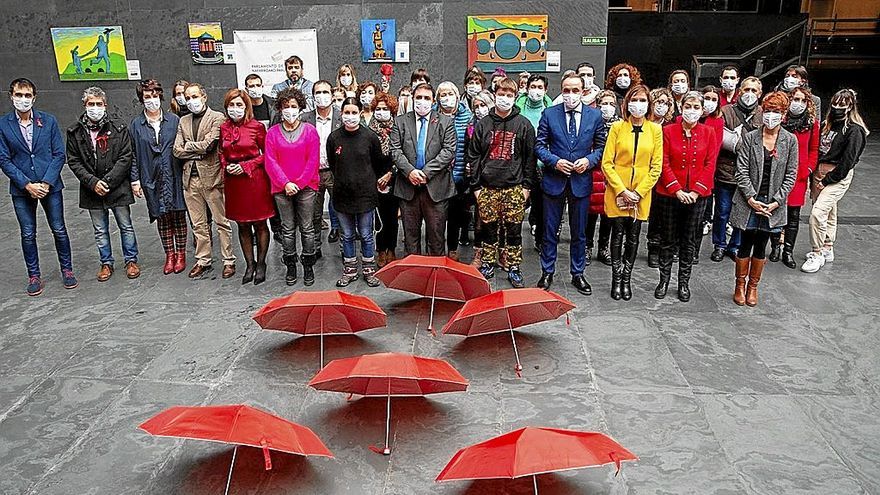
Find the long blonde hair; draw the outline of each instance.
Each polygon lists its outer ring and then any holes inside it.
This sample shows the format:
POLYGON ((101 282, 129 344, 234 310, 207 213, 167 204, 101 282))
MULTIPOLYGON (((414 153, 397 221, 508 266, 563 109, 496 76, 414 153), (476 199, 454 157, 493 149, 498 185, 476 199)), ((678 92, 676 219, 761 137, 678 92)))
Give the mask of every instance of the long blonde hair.
POLYGON ((866 136, 870 134, 868 128, 858 110, 857 101, 857 95, 854 90, 846 88, 840 90, 833 95, 830 101, 825 117, 822 130, 823 134, 830 130, 833 121, 831 113, 832 109, 835 104, 841 106, 845 105, 849 107, 849 110, 845 116, 843 126, 843 132, 847 131, 850 124, 860 125, 864 130, 866 136))
POLYGON ((359 84, 358 85, 356 70, 351 64, 342 64, 337 71, 336 84, 339 87, 343 87, 347 91, 353 91, 357 92, 359 84), (352 78, 352 84, 346 87, 342 85, 340 79, 343 69, 348 69, 352 78))

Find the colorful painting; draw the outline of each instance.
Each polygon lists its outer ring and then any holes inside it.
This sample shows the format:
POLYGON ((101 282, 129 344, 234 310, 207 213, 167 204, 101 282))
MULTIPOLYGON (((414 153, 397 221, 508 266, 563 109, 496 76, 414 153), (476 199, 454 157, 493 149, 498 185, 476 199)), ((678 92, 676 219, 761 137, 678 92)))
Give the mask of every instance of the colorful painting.
POLYGON ((188 23, 189 42, 193 64, 222 64, 224 60, 221 22, 209 22, 207 23, 188 23))
POLYGON ((366 63, 379 62, 394 62, 394 57, 396 37, 396 24, 394 19, 363 19, 361 23, 362 51, 362 61, 366 63))
POLYGON ((97 27, 77 27, 51 28, 52 40, 60 81, 123 80, 128 80, 125 46, 121 26, 101 26, 97 27))
POLYGON ((529 71, 534 72, 544 72, 546 67, 548 15, 480 15, 467 17, 467 34, 468 66, 476 65, 485 72, 490 73, 500 66, 509 72, 529 71))

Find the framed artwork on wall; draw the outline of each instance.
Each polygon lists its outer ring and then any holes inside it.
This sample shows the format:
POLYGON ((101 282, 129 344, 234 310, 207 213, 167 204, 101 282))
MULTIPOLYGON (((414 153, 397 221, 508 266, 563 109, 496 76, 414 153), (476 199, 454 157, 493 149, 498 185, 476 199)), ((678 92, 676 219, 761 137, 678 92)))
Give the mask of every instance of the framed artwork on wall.
POLYGON ((51 35, 60 81, 123 80, 128 80, 125 46, 121 26, 98 26, 94 27, 61 27, 51 28, 51 35))
POLYGON ((394 62, 396 35, 396 24, 394 19, 362 19, 361 24, 362 61, 366 63, 379 62, 394 62))
POLYGON ((485 72, 492 73, 499 66, 509 72, 514 71, 544 72, 546 68, 548 19, 548 15, 477 15, 467 17, 467 40, 468 66, 476 65, 485 72))
POLYGON ((205 23, 188 23, 188 30, 190 48, 193 64, 220 64, 224 63, 224 55, 221 22, 207 22, 205 23))

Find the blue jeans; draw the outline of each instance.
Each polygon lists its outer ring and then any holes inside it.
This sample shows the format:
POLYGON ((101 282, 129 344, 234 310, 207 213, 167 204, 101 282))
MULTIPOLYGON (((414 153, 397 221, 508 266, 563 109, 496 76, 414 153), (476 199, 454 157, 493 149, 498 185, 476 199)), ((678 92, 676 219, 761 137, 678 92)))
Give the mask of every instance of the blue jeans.
POLYGON ((737 186, 716 182, 714 189, 714 217, 712 229, 712 239, 714 246, 718 249, 731 251, 735 252, 738 248, 740 243, 740 230, 734 228, 729 242, 727 242, 727 234, 726 230, 732 207, 733 198, 737 190, 737 186))
POLYGON ((41 276, 36 238, 36 213, 37 203, 41 204, 53 235, 61 270, 72 270, 71 247, 64 219, 64 209, 62 191, 56 191, 39 200, 26 196, 13 196, 12 199, 15 212, 20 226, 22 250, 29 276, 41 276))
POLYGON ((336 230, 340 229, 340 224, 339 220, 338 215, 333 206, 332 197, 328 204, 328 212, 331 229, 335 229, 336 230))
POLYGON ((137 262, 138 252, 137 242, 131 219, 130 206, 120 206, 109 209, 88 209, 94 230, 95 239, 99 254, 101 264, 113 266, 114 261, 110 237, 109 211, 112 211, 120 232, 123 254, 125 263, 137 262))
POLYGON ((366 261, 372 261, 375 257, 374 218, 374 210, 370 210, 366 212, 357 214, 349 214, 337 212, 341 234, 342 250, 344 259, 356 259, 355 240, 355 228, 360 235, 362 240, 361 243, 362 259, 366 261))

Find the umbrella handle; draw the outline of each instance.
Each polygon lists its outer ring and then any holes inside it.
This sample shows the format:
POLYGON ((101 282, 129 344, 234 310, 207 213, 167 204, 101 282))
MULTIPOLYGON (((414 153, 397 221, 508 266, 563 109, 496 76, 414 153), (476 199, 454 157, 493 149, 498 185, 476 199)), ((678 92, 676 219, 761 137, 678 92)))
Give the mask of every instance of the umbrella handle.
POLYGON ((436 270, 432 274, 434 279, 433 281, 433 285, 431 297, 430 315, 429 320, 428 329, 431 333, 433 337, 437 337, 433 327, 433 317, 434 313, 435 297, 437 281, 436 270))
POLYGON ((391 452, 389 444, 390 434, 390 426, 391 406, 390 379, 389 381, 389 393, 387 398, 386 421, 386 426, 385 445, 384 449, 382 453, 385 455, 390 455, 391 452))
POLYGON ((507 315, 510 333, 513 345, 516 361, 515 371, 517 378, 522 378, 522 372, 523 368, 521 364, 516 343, 515 336, 510 316, 510 313, 508 309, 507 315))
POLYGON ((231 478, 236 457, 238 445, 237 444, 234 448, 231 462, 229 470, 228 475, 227 481, 225 489, 225 495, 228 495, 231 482, 231 478))
POLYGON ((324 364, 324 348, 323 331, 324 313, 324 309, 322 305, 320 312, 320 365, 323 370, 324 364))
POLYGON ((536 475, 533 475, 533 481, 534 491, 535 495, 538 495, 538 488, 536 475))

